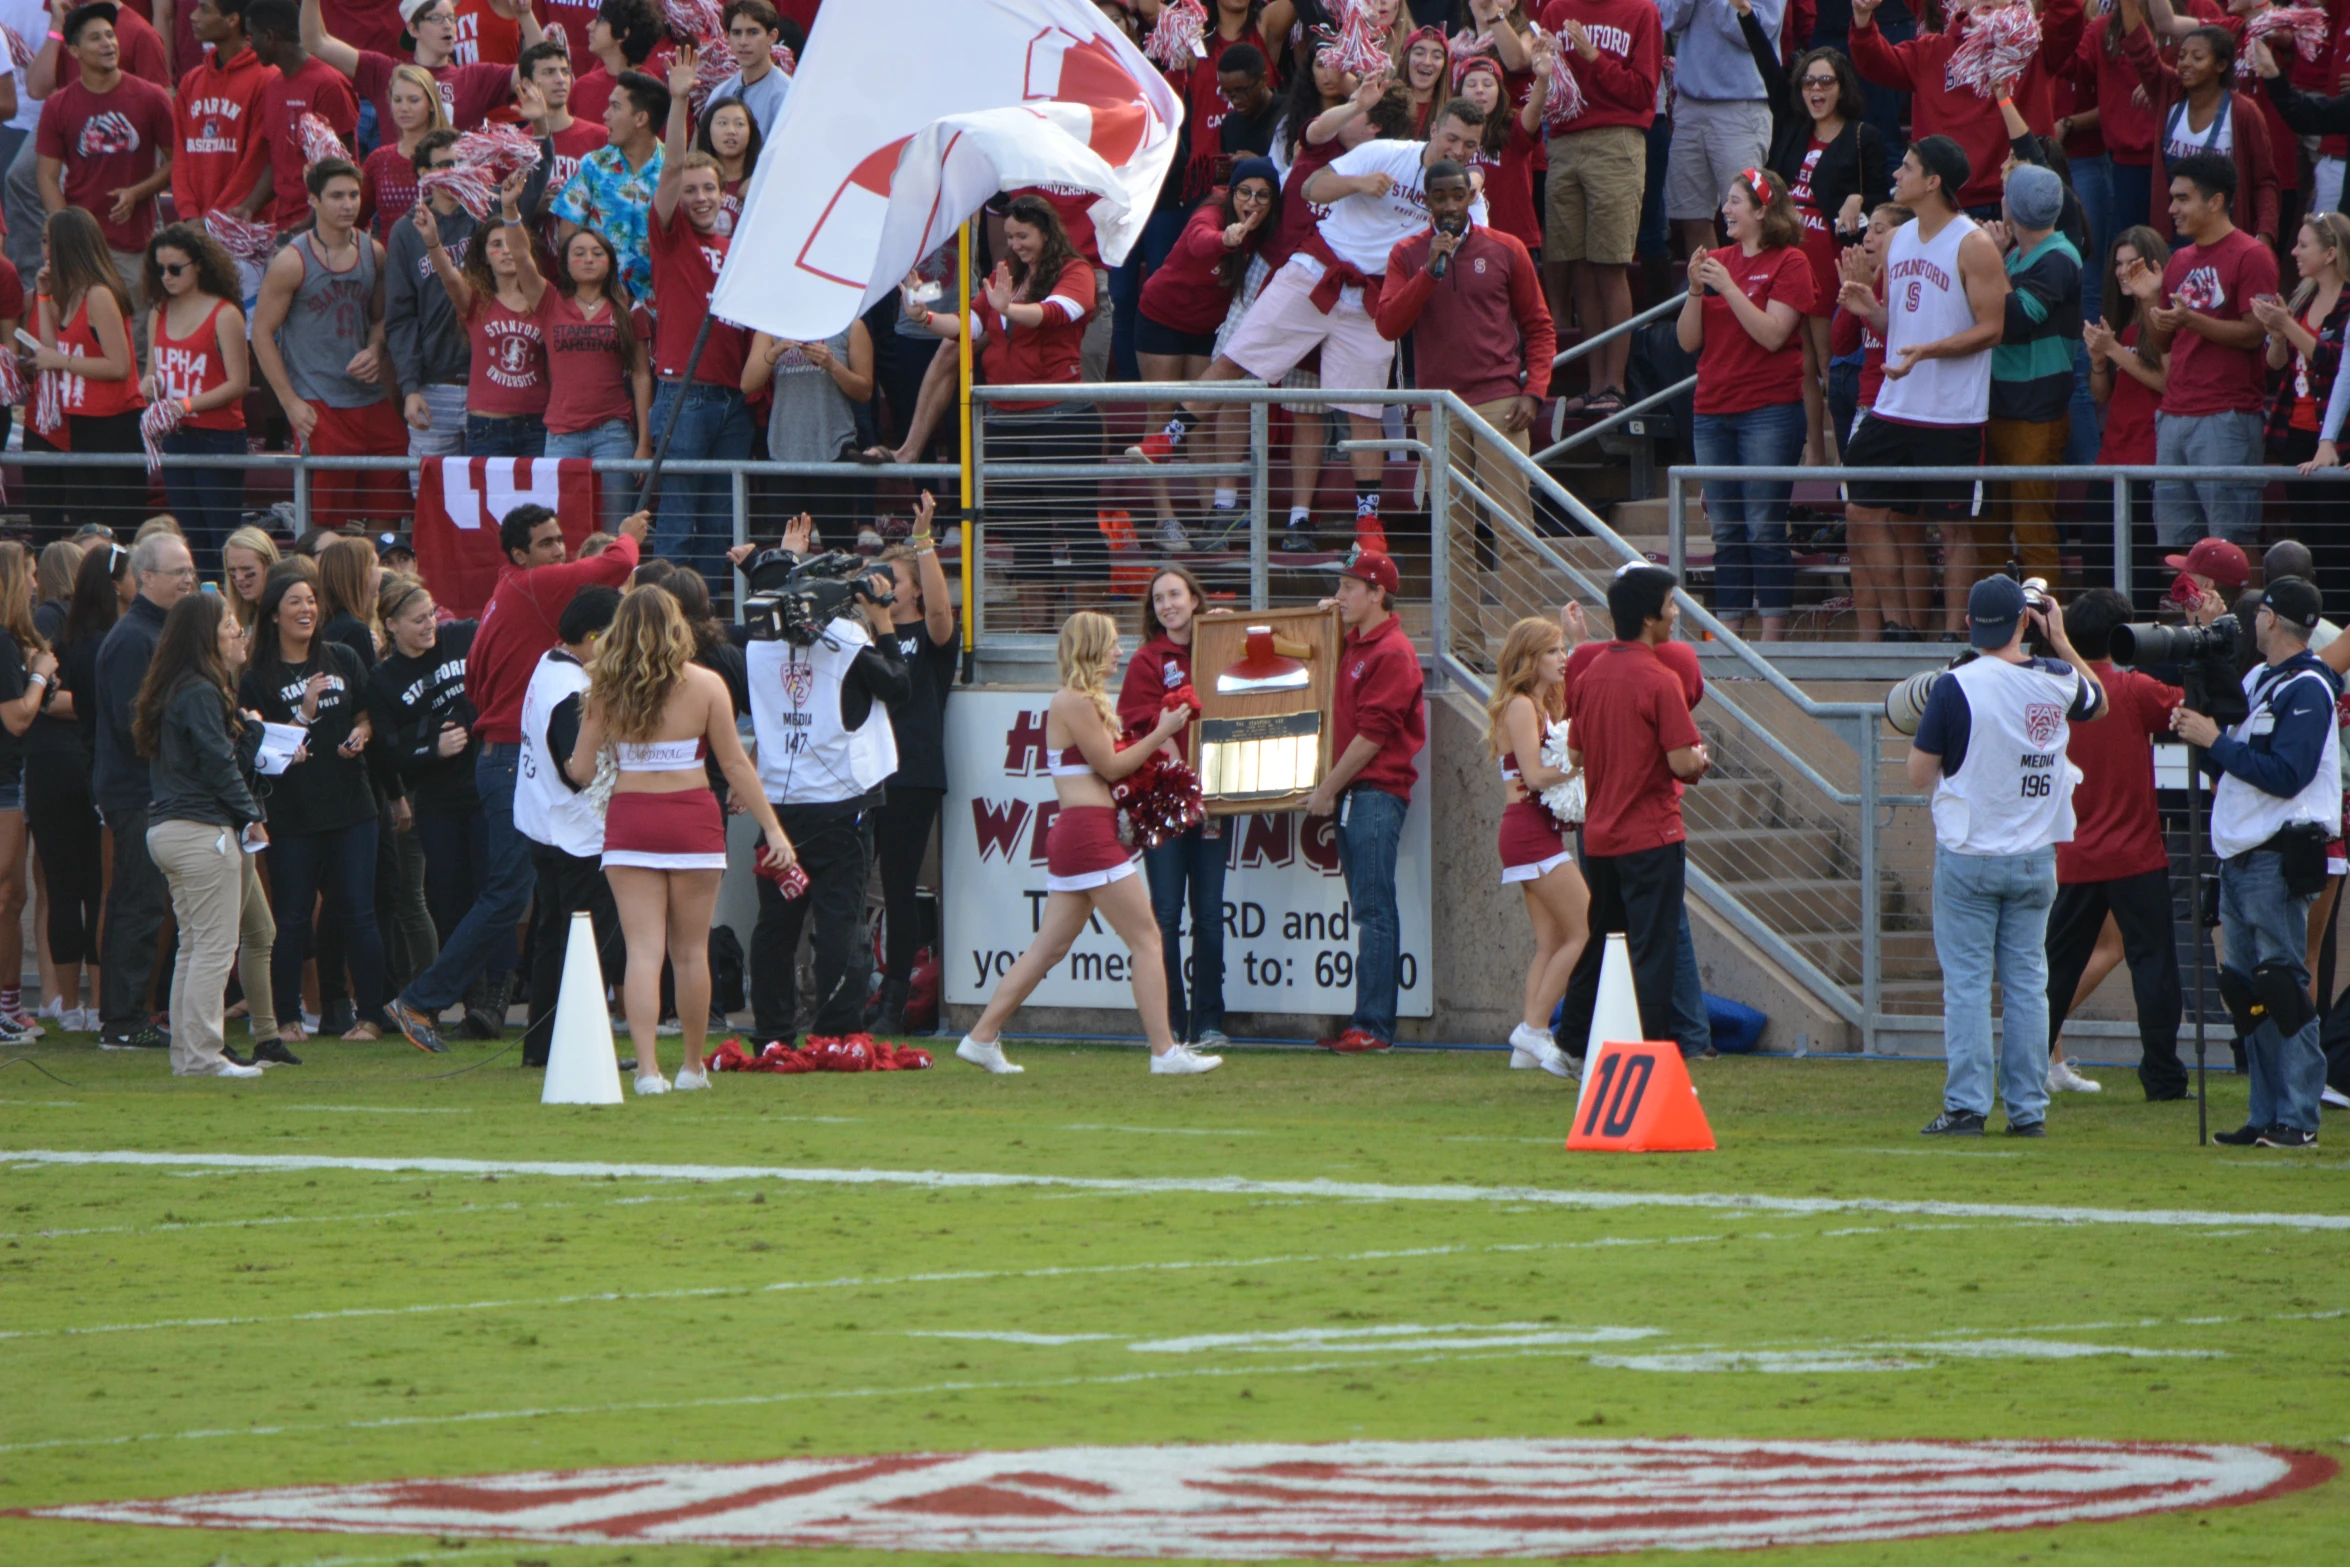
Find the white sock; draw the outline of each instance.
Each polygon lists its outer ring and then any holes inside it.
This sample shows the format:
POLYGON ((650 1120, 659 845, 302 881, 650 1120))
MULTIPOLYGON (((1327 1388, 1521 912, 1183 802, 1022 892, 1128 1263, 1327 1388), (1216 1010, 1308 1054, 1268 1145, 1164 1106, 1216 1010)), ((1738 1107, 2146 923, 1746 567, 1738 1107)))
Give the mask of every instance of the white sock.
POLYGON ((1217 509, 1224 510, 1235 509, 1237 505, 1237 487, 1218 487, 1213 490, 1212 504, 1217 509))
POLYGON ((1289 525, 1294 527, 1304 525, 1310 522, 1311 516, 1311 507, 1302 507, 1292 506, 1289 516, 1289 525))

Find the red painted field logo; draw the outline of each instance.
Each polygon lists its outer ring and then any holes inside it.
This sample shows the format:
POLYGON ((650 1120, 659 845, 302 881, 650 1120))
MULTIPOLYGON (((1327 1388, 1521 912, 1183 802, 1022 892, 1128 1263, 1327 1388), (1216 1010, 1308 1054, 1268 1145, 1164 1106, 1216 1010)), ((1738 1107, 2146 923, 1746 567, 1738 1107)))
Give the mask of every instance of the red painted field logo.
POLYGON ((1496 1440, 1160 1448, 1070 1448, 1003 1453, 923 1454, 561 1472, 259 1491, 30 1510, 33 1517, 206 1528, 624 1543, 856 1548, 1248 1561, 1300 1558, 1370 1562, 1430 1558, 1528 1558, 1670 1549, 1727 1549, 1964 1534, 2258 1501, 2328 1480, 2338 1465, 2319 1455, 2252 1446, 2070 1442, 1818 1442, 1496 1440))

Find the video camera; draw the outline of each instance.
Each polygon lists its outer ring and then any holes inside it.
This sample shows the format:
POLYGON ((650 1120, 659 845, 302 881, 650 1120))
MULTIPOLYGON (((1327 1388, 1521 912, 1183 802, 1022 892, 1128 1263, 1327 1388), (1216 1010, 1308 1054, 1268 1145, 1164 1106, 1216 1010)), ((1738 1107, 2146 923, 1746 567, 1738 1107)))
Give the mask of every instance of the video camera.
POLYGON ((852 553, 833 552, 805 557, 776 556, 751 571, 752 593, 742 602, 745 624, 750 640, 785 640, 804 647, 816 643, 833 620, 853 613, 862 601, 888 606, 895 602, 894 588, 875 582, 876 578, 889 579, 889 569, 852 553))
POLYGON ((2180 669, 2187 708, 2210 717, 2224 729, 2242 721, 2250 711, 2236 667, 2243 634, 2238 618, 2227 614, 2207 626, 2184 625, 2130 624, 2113 629, 2110 653, 2115 664, 2131 668, 2172 664, 2180 669))

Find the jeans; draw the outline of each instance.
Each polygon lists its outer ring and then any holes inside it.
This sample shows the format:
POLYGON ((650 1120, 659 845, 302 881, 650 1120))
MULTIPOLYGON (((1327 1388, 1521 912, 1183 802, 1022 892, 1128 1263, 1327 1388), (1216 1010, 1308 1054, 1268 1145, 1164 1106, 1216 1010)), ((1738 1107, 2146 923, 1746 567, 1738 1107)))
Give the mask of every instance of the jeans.
MULTIPOLYGON (((2110 235, 2117 236, 2130 227, 2149 225, 2151 206, 2151 164, 2128 165, 2117 162, 2112 165, 2110 177, 2111 191, 2109 217, 2110 235)), ((2105 257, 2101 254, 2095 261, 2101 276, 2105 257)), ((2089 258, 2084 258, 2085 272, 2089 258)))
MULTIPOLYGON (((1786 539, 1785 517, 1791 485, 1788 481, 1750 482, 1717 479, 1705 481, 1705 503, 1715 550, 1715 615, 1730 619, 1756 609, 1765 617, 1786 617, 1792 602, 1792 566, 1786 539)), ((1701 466, 1791 466, 1800 460, 1807 425, 1801 402, 1767 406, 1741 414, 1695 416, 1693 433, 1694 459, 1701 466)))
POLYGON ((376 880, 378 922, 384 945, 387 990, 395 993, 430 966, 439 951, 439 940, 426 899, 427 855, 416 830, 399 831, 392 825, 388 808, 380 817, 376 880))
MULTIPOLYGON (((2157 542, 2167 549, 2185 549, 2204 536, 2217 536, 2254 549, 2260 539, 2262 487, 2261 483, 2158 481, 2152 486, 2157 542)), ((2191 416, 2156 413, 2157 461, 2162 466, 2253 466, 2263 462, 2264 422, 2260 412, 2244 411, 2191 416)))
MULTIPOLYGON (((162 471, 168 504, 179 521, 200 573, 219 560, 218 552, 230 533, 240 527, 244 484, 240 468, 166 468, 162 471)), ((180 428, 163 437, 159 445, 167 455, 244 455, 247 450, 246 431, 180 428)))
POLYGON ((516 963, 515 929, 529 903, 534 881, 529 840, 514 828, 513 805, 521 747, 515 743, 483 744, 476 761, 475 782, 480 799, 486 850, 480 879, 481 893, 446 940, 433 964, 401 993, 402 1003, 433 1019, 459 1000, 476 977, 503 978, 516 963))
POLYGON ((497 417, 469 414, 465 418, 465 447, 468 456, 536 458, 543 455, 547 439, 543 417, 536 415, 497 417))
MULTIPOLYGON (((2070 159, 2071 186, 2081 206, 2089 234, 2089 249, 2082 257, 2085 286, 2093 272, 2099 276, 2116 229, 2112 220, 2114 187, 2113 164, 2108 155, 2070 159)), ((2102 288, 2092 285, 2083 287, 2082 314, 2085 322, 2101 321, 2102 288)))
POLYGON ((1684 902, 1680 914, 1672 999, 1675 1027, 1673 1034, 1685 1058, 1700 1055, 1712 1048, 1712 1037, 1687 909, 1684 902))
MULTIPOLYGON (((652 542, 652 553, 725 582, 719 563, 727 546, 732 543, 731 484, 725 475, 673 474, 664 477, 652 542)), ((740 391, 697 381, 689 386, 672 379, 658 383, 651 412, 656 449, 675 408, 677 424, 666 455, 675 460, 744 459, 750 451, 752 426, 740 391)))
POLYGON ((157 965, 157 938, 169 905, 169 888, 148 847, 149 812, 144 808, 109 813, 106 823, 113 833, 113 868, 104 914, 101 1006, 103 1029, 108 1036, 135 1031, 148 1023, 148 999, 157 965))
POLYGON ((1144 863, 1155 917, 1162 935, 1162 955, 1167 984, 1170 1026, 1177 1040, 1195 1040, 1206 1030, 1223 1030, 1223 891, 1229 842, 1219 823, 1211 821, 1144 852, 1144 863), (1187 890, 1193 951, 1187 1006, 1181 936, 1187 890), (1210 837, 1209 826, 1220 828, 1210 837))
MULTIPOLYGON (((2255 849, 2221 862, 2219 874, 2221 928, 2226 966, 2248 983, 2259 966, 2273 963, 2305 990, 2309 981, 2305 963, 2310 899, 2287 894, 2278 852, 2255 849)), ((2244 1042, 2250 1077, 2249 1125, 2260 1128, 2281 1124, 2314 1134, 2319 1130, 2320 1102, 2327 1062, 2319 1043, 2322 1022, 2313 1010, 2302 1026, 2288 1037, 2267 1016, 2244 1042)))
POLYGON ((272 840, 269 851, 276 933, 272 962, 272 990, 292 1007, 301 995, 302 968, 310 956, 312 912, 322 895, 327 910, 339 921, 344 955, 350 970, 352 1000, 359 1023, 379 1023, 384 996, 382 943, 374 906, 377 822, 373 815, 351 826, 322 833, 286 835, 272 840))
POLYGON ((845 1035, 863 1029, 870 949, 863 914, 871 861, 871 828, 865 812, 845 802, 826 805, 777 806, 777 816, 795 847, 811 884, 799 898, 786 900, 773 880, 758 878, 759 913, 749 952, 755 1036, 760 1041, 793 1039, 798 1029, 797 952, 803 928, 813 914, 812 953, 815 985, 810 1032, 815 1035, 845 1035))
POLYGON ((408 453, 411 458, 466 455, 467 387, 463 382, 429 384, 410 390, 426 400, 429 422, 429 429, 417 430, 412 424, 408 429, 408 453))
POLYGON ((1666 214, 1664 192, 1672 138, 1671 122, 1668 115, 1658 114, 1646 134, 1644 189, 1635 245, 1636 256, 1640 258, 1667 257, 1670 247, 1670 226, 1666 214))
POLYGON ((468 909, 483 895, 482 874, 489 861, 486 822, 480 810, 465 812, 419 809, 414 812, 413 835, 425 856, 425 900, 438 941, 449 940, 468 909))
POLYGON ((1384 1041, 1392 1041, 1398 1005, 1400 930, 1396 893, 1397 858, 1408 800, 1371 787, 1357 785, 1342 796, 1336 837, 1341 868, 1358 937, 1355 971, 1356 1002, 1349 1025, 1384 1041))
MULTIPOLYGON (((543 455, 549 458, 582 458, 596 460, 627 460, 636 456, 637 435, 626 420, 611 420, 581 432, 547 433, 543 455)), ((617 532, 622 521, 631 513, 641 476, 622 473, 610 473, 598 475, 602 517, 606 531, 617 532)))
POLYGON ((1944 1023, 1947 1065, 1945 1109, 1988 1115, 1993 1107, 1991 997, 1995 966, 2004 1004, 2004 1035, 1996 1072, 2010 1126, 2042 1122, 2048 1104, 2048 967, 2045 947, 2049 914, 2056 892, 2054 847, 2011 856, 1968 856, 1937 847, 1933 885, 1934 941, 1944 980, 1944 1023))

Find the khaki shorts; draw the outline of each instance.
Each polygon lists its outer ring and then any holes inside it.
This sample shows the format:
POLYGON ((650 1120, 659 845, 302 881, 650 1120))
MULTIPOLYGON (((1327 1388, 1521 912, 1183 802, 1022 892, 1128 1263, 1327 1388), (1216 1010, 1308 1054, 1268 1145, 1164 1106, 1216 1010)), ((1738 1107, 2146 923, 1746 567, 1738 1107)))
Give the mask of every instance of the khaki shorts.
MULTIPOLYGON (((1222 355, 1258 380, 1277 384, 1318 348, 1321 355, 1321 382, 1326 391, 1387 390, 1395 346, 1382 338, 1360 301, 1359 291, 1349 289, 1325 316, 1310 299, 1320 274, 1307 257, 1294 258, 1271 277, 1225 346, 1222 355)), ((1377 419, 1381 405, 1333 403, 1342 411, 1377 419)))
POLYGON ((1666 214, 1671 221, 1713 221, 1732 183, 1746 169, 1760 166, 1768 152, 1772 126, 1768 105, 1757 100, 1707 101, 1675 96, 1664 198, 1666 214))
POLYGON ((1606 126, 1554 137, 1549 143, 1548 218, 1543 258, 1547 262, 1587 261, 1606 265, 1628 265, 1633 261, 1646 178, 1646 133, 1630 126, 1606 126))

